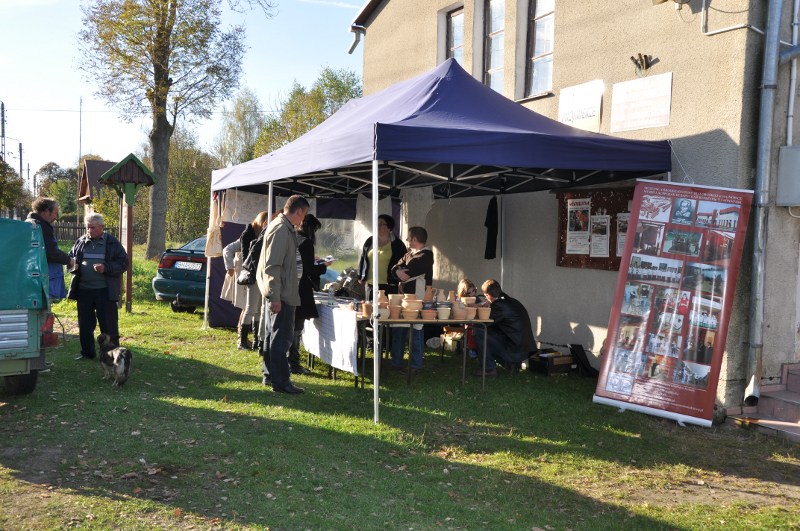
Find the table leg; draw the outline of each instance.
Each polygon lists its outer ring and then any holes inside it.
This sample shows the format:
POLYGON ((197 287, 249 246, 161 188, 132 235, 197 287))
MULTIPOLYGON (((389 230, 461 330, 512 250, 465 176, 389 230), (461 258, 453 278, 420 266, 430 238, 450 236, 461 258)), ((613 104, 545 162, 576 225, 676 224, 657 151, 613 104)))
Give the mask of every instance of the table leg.
MULTIPOLYGON (((463 341, 462 356, 462 387, 466 381, 466 372, 467 356, 466 341, 467 340, 463 341)), ((464 330, 464 338, 466 340, 467 328, 465 325, 464 330)))
POLYGON ((488 330, 486 325, 484 322, 483 326, 484 330, 483 339, 483 345, 482 368, 482 391, 486 390, 485 389, 485 376, 487 349, 488 330))
POLYGON ((413 331, 413 325, 410 325, 408 335, 408 343, 409 341, 408 350, 409 354, 408 355, 407 378, 407 385, 411 385, 411 374, 412 370, 411 368, 412 356, 411 351, 412 353, 413 335, 412 337, 413 331))

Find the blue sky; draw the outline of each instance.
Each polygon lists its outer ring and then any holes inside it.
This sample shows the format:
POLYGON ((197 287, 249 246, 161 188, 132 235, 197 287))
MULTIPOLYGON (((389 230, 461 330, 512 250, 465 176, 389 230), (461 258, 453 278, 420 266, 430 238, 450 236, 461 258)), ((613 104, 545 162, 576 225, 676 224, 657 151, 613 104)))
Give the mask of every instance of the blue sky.
MULTIPOLYGON (((77 35, 81 27, 81 7, 87 0, 0 0, 0 20, 4 29, 0 34, 0 99, 6 107, 6 160, 19 172, 18 143, 23 143, 23 176, 33 178, 34 173, 47 162, 55 162, 64 167, 74 166, 80 154, 98 154, 108 160, 120 160, 146 143, 150 122, 148 117, 139 118, 128 124, 121 120, 116 112, 94 96, 96 88, 76 67, 78 55, 77 35)), ((247 87, 256 93, 265 109, 273 109, 295 80, 307 87, 315 80, 323 67, 348 68, 361 75, 362 63, 362 44, 349 56, 347 51, 354 37, 348 28, 363 4, 360 0, 274 0, 278 5, 277 15, 269 20, 258 10, 244 15, 226 14, 226 24, 243 23, 247 30, 248 50, 244 60, 241 87, 247 87)), ((219 117, 193 125, 204 150, 208 150, 219 130, 219 117)))

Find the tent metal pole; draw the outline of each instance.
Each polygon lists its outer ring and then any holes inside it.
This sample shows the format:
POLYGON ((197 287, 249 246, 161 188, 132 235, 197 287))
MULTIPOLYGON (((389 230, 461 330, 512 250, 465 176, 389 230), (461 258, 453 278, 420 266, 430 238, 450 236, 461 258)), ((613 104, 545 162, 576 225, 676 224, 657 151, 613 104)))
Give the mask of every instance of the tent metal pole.
POLYGON ((498 198, 499 207, 500 227, 500 259, 501 257, 500 266, 500 285, 503 286, 505 285, 504 274, 504 264, 505 258, 504 247, 505 241, 504 234, 505 236, 504 227, 504 204, 503 200, 504 196, 500 195, 498 198))
MULTIPOLYGON (((206 269, 207 267, 205 288, 204 305, 203 321, 201 329, 204 330, 208 329, 209 298, 211 269, 211 260, 210 256, 206 261, 206 269)), ((209 210, 211 218, 211 212, 213 212, 214 205, 213 192, 210 192, 210 208, 209 210)))
POLYGON ((273 186, 273 182, 269 182, 268 187, 268 202, 267 211, 269 212, 270 220, 271 220, 273 213, 274 215, 273 209, 274 193, 273 186))
POLYGON ((378 312, 379 308, 377 298, 379 285, 378 281, 379 277, 378 266, 378 250, 379 246, 378 239, 378 213, 379 209, 378 186, 378 176, 379 162, 373 159, 372 164, 372 234, 373 258, 371 266, 372 272, 372 295, 371 299, 373 303, 373 385, 374 419, 376 425, 379 421, 379 395, 380 360, 382 349, 380 343, 380 332, 378 312))

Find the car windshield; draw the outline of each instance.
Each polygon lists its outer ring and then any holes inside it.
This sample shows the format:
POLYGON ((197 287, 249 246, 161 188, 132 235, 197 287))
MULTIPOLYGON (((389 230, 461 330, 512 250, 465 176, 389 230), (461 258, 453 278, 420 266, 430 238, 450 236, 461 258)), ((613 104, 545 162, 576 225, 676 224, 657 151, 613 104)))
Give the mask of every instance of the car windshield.
POLYGON ((182 246, 180 249, 191 251, 201 251, 201 252, 205 250, 206 242, 206 236, 204 235, 182 246))

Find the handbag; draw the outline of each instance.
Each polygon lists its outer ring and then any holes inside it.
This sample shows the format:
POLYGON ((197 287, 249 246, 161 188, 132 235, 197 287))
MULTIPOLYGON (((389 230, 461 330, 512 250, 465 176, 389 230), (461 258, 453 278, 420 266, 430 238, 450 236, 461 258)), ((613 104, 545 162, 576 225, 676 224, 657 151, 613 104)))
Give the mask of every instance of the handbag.
POLYGON ((256 280, 254 275, 249 269, 243 268, 240 272, 236 280, 237 284, 242 285, 250 285, 254 284, 256 280))

